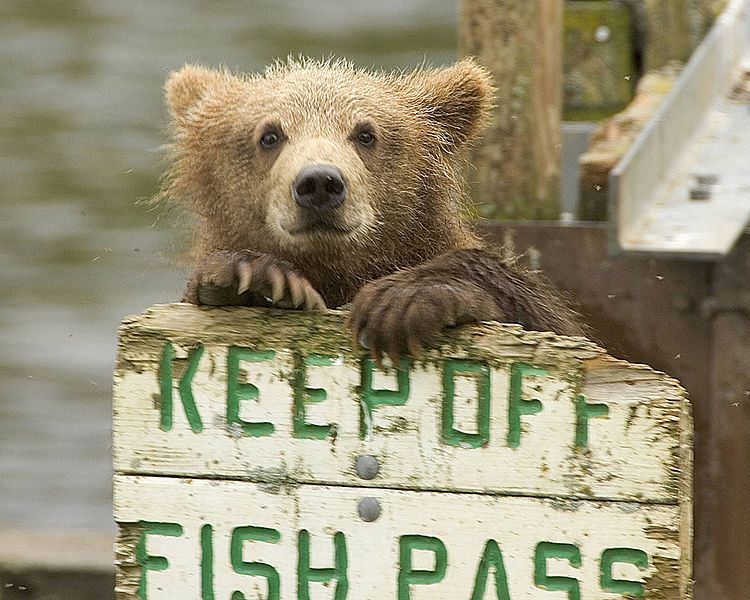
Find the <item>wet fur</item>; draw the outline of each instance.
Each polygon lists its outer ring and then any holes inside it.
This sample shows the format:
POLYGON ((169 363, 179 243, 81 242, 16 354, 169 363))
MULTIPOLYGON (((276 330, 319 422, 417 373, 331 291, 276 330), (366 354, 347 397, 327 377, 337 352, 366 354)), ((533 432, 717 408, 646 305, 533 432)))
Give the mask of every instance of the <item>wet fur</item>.
POLYGON ((172 117, 172 166, 166 176, 161 197, 187 205, 200 219, 192 251, 196 267, 183 300, 199 304, 276 305, 293 308, 337 307, 353 302, 350 322, 356 336, 366 342, 377 356, 384 352, 395 358, 407 352, 415 354, 446 326, 486 319, 521 323, 528 328, 574 335, 584 334, 576 315, 538 274, 526 271, 485 244, 466 220, 461 176, 466 148, 477 139, 489 119, 493 90, 488 73, 469 59, 444 69, 389 74, 360 71, 345 62, 292 61, 277 65, 261 75, 249 76, 188 66, 171 76, 165 89, 172 117), (301 167, 318 161, 338 166, 347 180, 349 196, 333 218, 346 234, 289 234, 299 216, 290 194, 291 182, 301 167), (277 153, 261 150, 257 140, 269 122, 289 135, 277 153), (351 140, 362 122, 375 129, 377 144, 365 150, 351 140))

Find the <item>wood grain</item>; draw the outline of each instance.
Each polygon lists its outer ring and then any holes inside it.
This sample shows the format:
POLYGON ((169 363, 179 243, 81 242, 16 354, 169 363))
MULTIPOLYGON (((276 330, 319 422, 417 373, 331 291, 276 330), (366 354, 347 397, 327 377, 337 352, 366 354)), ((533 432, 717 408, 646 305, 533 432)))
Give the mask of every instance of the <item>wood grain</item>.
MULTIPOLYGON (((340 311, 318 314, 266 309, 204 309, 184 304, 156 306, 122 323, 114 386, 115 517, 121 527, 117 545, 118 598, 228 598, 240 590, 251 598, 269 598, 259 561, 273 564, 282 585, 279 598, 299 598, 299 547, 310 533, 313 578, 325 578, 334 556, 331 539, 338 531, 348 547, 348 598, 506 598, 488 590, 481 596, 480 564, 496 564, 484 575, 508 587, 509 598, 544 598, 559 585, 578 585, 583 598, 620 598, 633 584, 649 598, 686 599, 690 595, 692 432, 690 409, 684 390, 672 379, 645 366, 618 361, 587 340, 526 331, 515 325, 488 323, 453 329, 419 360, 380 368, 359 348, 353 348, 340 311), (423 566, 404 566, 403 543, 415 534, 418 542, 445 546, 445 573, 424 574, 442 561, 424 550, 410 550, 423 566), (244 542, 234 559, 228 554, 234 530, 257 536, 260 527, 267 542, 244 542), (357 504, 367 496, 380 505, 380 515, 370 523, 360 517, 357 504), (377 459, 377 472, 366 478, 354 466, 363 455, 377 459), (496 578, 501 553, 507 579, 496 578), (544 558, 547 550, 569 558, 544 558)), ((335 580, 311 584, 310 598, 334 598, 335 580)))
POLYGON ((460 0, 459 45, 461 54, 475 56, 492 73, 497 90, 493 121, 482 142, 472 154, 470 161, 473 166, 466 174, 471 182, 472 196, 483 216, 502 219, 557 219, 559 215, 560 158, 562 99, 562 0, 460 0))

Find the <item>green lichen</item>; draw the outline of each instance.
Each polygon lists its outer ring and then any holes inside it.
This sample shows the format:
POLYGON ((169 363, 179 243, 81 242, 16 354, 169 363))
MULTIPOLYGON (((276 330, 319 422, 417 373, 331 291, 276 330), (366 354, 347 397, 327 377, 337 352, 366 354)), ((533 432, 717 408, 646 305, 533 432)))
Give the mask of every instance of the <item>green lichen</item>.
POLYGON ((268 493, 277 494, 299 485, 300 478, 294 474, 289 472, 285 468, 281 467, 265 468, 267 467, 255 467, 247 470, 247 478, 251 481, 259 484, 259 488, 268 493))
POLYGON ((678 560, 657 556, 652 556, 654 570, 654 574, 647 578, 645 582, 645 597, 651 600, 690 600, 681 595, 681 578, 688 576, 683 571, 678 560))
MULTIPOLYGON (((294 388, 299 385, 299 363, 310 355, 339 356, 346 367, 359 373, 366 351, 352 347, 350 336, 344 325, 344 313, 337 311, 315 314, 284 310, 238 308, 226 309, 206 309, 184 304, 152 307, 145 315, 126 321, 121 330, 120 351, 123 365, 140 364, 152 369, 159 359, 167 339, 183 352, 199 343, 204 344, 212 360, 211 369, 222 370, 222 349, 234 345, 257 351, 291 351, 294 357, 290 366, 280 369, 274 374, 294 388)), ((612 368, 617 362, 591 343, 582 339, 560 337, 546 332, 527 332, 514 325, 480 324, 450 329, 440 340, 441 345, 428 351, 411 367, 416 371, 442 371, 446 360, 453 358, 481 362, 493 369, 506 370, 515 362, 526 362, 548 370, 551 377, 563 383, 557 401, 566 401, 571 391, 580 391, 591 371, 612 368)), ((592 481, 612 480, 606 460, 593 462, 590 452, 574 452, 572 448, 568 454, 562 476, 566 478, 564 496, 591 498, 600 493, 592 481)), ((263 469, 251 464, 246 477, 278 493, 285 486, 313 480, 312 474, 288 469, 263 469)), ((684 493, 684 457, 675 443, 672 463, 680 468, 671 467, 665 491, 666 497, 677 499, 684 493)), ((418 425, 403 417, 384 418, 376 415, 374 432, 379 435, 400 436, 417 429, 418 425)), ((669 419, 654 435, 677 436, 685 425, 685 419, 669 419)), ((664 377, 664 389, 675 394, 667 399, 679 411, 675 399, 684 405, 684 397, 669 388, 671 380, 664 377)), ((361 394, 358 381, 349 386, 351 402, 359 401, 361 394)), ((175 362, 175 380, 184 372, 186 360, 177 358, 175 362)), ((427 405, 439 410, 442 398, 430 398, 427 405)), ((337 432, 328 438, 329 447, 335 451, 336 436, 347 432, 337 432)), ((414 474, 414 487, 425 486, 419 475, 414 474)), ((450 487, 448 482, 434 482, 436 490, 450 487)), ((663 405, 654 403, 658 415, 663 405)), ((548 472, 550 468, 546 463, 541 472, 548 472)), ((634 407, 628 423, 635 417, 634 407)), ((652 501, 664 502, 664 496, 652 501)), ((638 404, 647 408, 648 402, 638 404)), ((223 424, 222 415, 216 418, 223 424)))
POLYGON ((396 417, 389 419, 388 425, 384 426, 376 426, 373 428, 375 432, 379 433, 398 434, 405 433, 416 429, 417 424, 411 422, 407 419, 403 417, 396 417))

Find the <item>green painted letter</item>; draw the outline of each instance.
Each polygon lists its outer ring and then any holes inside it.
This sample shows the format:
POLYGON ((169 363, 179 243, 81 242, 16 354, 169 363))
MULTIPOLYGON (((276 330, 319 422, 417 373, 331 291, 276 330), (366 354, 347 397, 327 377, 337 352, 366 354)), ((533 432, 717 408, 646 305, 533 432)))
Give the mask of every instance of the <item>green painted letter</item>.
POLYGON ((213 564, 213 529, 210 524, 206 524, 201 527, 201 540, 201 600, 214 600, 213 577, 214 579, 213 564))
POLYGON ((540 400, 536 399, 531 399, 527 400, 522 397, 522 390, 523 378, 526 376, 549 376, 548 371, 533 366, 525 363, 512 363, 510 371, 509 412, 508 446, 512 448, 516 448, 520 446, 521 424, 521 415, 529 415, 541 412, 542 408, 542 404, 540 400))
POLYGON ((626 595, 629 597, 639 598, 645 596, 645 589, 643 583, 623 580, 614 579, 612 575, 612 567, 613 563, 624 563, 633 564, 641 570, 647 569, 649 563, 648 556, 644 551, 638 549, 624 548, 611 548, 605 550, 602 554, 600 572, 600 584, 602 591, 626 595))
MULTIPOLYGON (((164 431, 171 431, 173 424, 173 377, 175 354, 174 347, 170 342, 166 342, 162 352, 159 375, 161 410, 160 417, 160 428, 164 431)), ((184 410, 192 431, 196 433, 203 431, 203 425, 195 403, 192 391, 192 382, 204 349, 202 344, 198 344, 189 351, 187 361, 187 367, 179 382, 178 387, 184 410)))
MULTIPOLYGON (((260 527, 246 526, 233 529, 230 544, 230 557, 233 570, 239 574, 266 578, 268 593, 266 600, 278 600, 280 596, 280 577, 278 571, 270 565, 259 562, 247 562, 243 560, 243 542, 248 541, 255 541, 271 543, 277 543, 280 539, 280 534, 277 530, 260 527)), ((245 595, 239 591, 234 591, 230 600, 245 600, 245 595)))
POLYGON ((588 404, 586 396, 579 394, 576 400, 576 424, 575 445, 577 449, 583 449, 588 447, 588 424, 589 418, 596 417, 607 417, 609 413, 609 409, 607 405, 602 403, 592 404, 588 404))
POLYGON ((273 424, 268 422, 248 422, 241 419, 239 415, 240 402, 246 400, 257 400, 259 396, 259 389, 251 383, 243 383, 239 381, 239 366, 241 361, 250 362, 262 362, 272 360, 275 356, 275 352, 271 351, 260 352, 241 347, 231 346, 228 351, 227 379, 227 424, 231 426, 235 424, 239 425, 244 435, 251 437, 259 437, 271 435, 275 429, 273 424))
POLYGON ((368 430, 368 425, 372 420, 372 411, 378 405, 401 406, 405 405, 408 399, 410 391, 410 370, 411 362, 403 357, 397 371, 397 390, 373 389, 372 385, 374 362, 370 357, 366 357, 362 360, 361 369, 361 381, 360 392, 363 409, 361 415, 361 436, 364 438, 368 430))
POLYGON ((485 365, 468 361, 452 360, 445 360, 443 371, 442 435, 443 441, 447 444, 454 446, 467 446, 471 448, 477 448, 486 445, 489 440, 490 418, 490 375, 489 368, 485 365), (457 374, 469 374, 474 376, 477 382, 478 394, 477 433, 466 433, 454 428, 455 378, 457 374))
POLYGON ((579 583, 577 579, 563 576, 548 576, 547 571, 547 559, 554 558, 567 560, 575 568, 581 568, 581 555, 580 550, 576 545, 548 542, 540 542, 536 548, 534 563, 534 583, 538 588, 553 591, 567 591, 569 600, 580 600, 581 596, 579 583))
POLYGON ((324 425, 310 424, 306 422, 306 403, 318 403, 327 400, 327 392, 323 389, 306 387, 306 366, 330 366, 336 363, 337 358, 317 355, 312 355, 304 358, 297 367, 294 379, 294 400, 293 433, 295 437, 309 439, 324 439, 331 433, 332 425, 324 425))
POLYGON ((496 540, 491 539, 487 541, 477 572, 475 579, 474 588, 470 600, 482 600, 485 596, 485 592, 489 569, 493 566, 497 600, 510 600, 510 596, 508 588, 507 577, 501 552, 496 540))
POLYGON ((298 577, 297 600, 310 600, 309 582, 327 582, 336 581, 334 600, 345 600, 348 592, 348 580, 347 571, 348 563, 345 537, 343 533, 337 532, 334 536, 334 568, 310 568, 310 547, 309 532, 305 530, 300 530, 298 540, 298 577))
POLYGON ((138 523, 142 529, 141 536, 136 546, 136 560, 141 569, 141 573, 137 596, 142 600, 147 600, 147 571, 163 571, 167 569, 169 565, 168 561, 165 557, 148 555, 146 547, 146 539, 148 535, 156 535, 178 537, 183 534, 183 529, 181 525, 173 523, 150 522, 142 521, 138 523))
POLYGON ((428 585, 440 582, 444 578, 447 566, 447 549, 441 540, 435 537, 416 535, 404 535, 399 538, 400 561, 397 584, 397 600, 410 600, 411 596, 410 585, 428 585), (417 570, 412 568, 412 550, 423 550, 433 552, 435 556, 435 565, 434 570, 417 570))

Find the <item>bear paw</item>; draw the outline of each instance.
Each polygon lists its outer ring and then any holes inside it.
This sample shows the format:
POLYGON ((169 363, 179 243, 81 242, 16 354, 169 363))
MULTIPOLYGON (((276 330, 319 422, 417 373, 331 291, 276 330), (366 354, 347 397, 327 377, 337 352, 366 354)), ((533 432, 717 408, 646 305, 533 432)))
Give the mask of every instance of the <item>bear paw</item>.
POLYGON ((423 347, 432 344, 444 328, 464 323, 492 318, 497 311, 494 301, 480 288, 466 281, 443 281, 432 278, 428 280, 410 280, 408 270, 372 282, 363 287, 354 299, 349 324, 352 329, 354 345, 358 343, 369 349, 374 359, 379 362, 384 353, 396 364, 404 353, 418 358, 423 347))
POLYGON ((194 281, 187 293, 187 300, 204 305, 218 306, 235 305, 266 306, 270 305, 282 308, 301 308, 307 310, 326 310, 325 301, 309 281, 288 263, 268 255, 247 251, 232 252, 218 251, 206 257, 194 277, 194 281))

